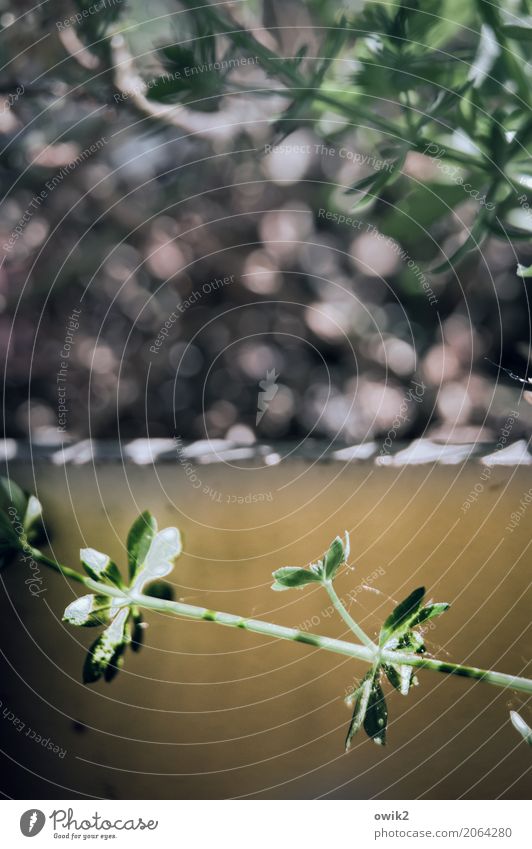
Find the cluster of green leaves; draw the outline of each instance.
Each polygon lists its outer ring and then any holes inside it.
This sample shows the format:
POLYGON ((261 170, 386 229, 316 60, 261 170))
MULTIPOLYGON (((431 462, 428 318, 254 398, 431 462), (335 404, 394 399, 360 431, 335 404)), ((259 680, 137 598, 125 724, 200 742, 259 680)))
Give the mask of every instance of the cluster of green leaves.
MULTIPOLYGON (((388 714, 386 700, 381 684, 385 677, 401 695, 408 695, 411 686, 418 683, 412 666, 401 662, 400 655, 422 655, 425 651, 422 626, 431 619, 442 614, 450 607, 448 603, 432 603, 424 604, 425 588, 421 587, 415 590, 395 607, 382 626, 378 642, 375 646, 375 660, 370 669, 346 700, 353 712, 346 739, 346 751, 350 748, 352 739, 361 727, 376 744, 383 745, 386 740, 388 714), (390 662, 390 653, 398 652, 398 663, 390 662)), ((342 564, 346 563, 349 553, 349 537, 346 531, 343 542, 339 536, 335 538, 322 558, 307 568, 295 567, 284 567, 273 572, 274 582, 271 588, 277 591, 303 587, 316 583, 326 586, 332 584, 342 564)))
POLYGON ((294 588, 301 588, 308 584, 330 582, 334 579, 341 565, 346 562, 349 555, 350 545, 348 533, 345 532, 344 540, 337 536, 333 541, 321 560, 311 564, 308 568, 294 567, 283 567, 273 572, 274 582, 271 588, 276 591, 282 591, 294 588))
POLYGON ((342 133, 359 126, 362 142, 388 163, 347 189, 354 197, 354 206, 369 208, 380 196, 390 204, 390 215, 384 215, 383 230, 395 239, 405 235, 414 248, 422 232, 472 196, 480 203, 477 217, 468 238, 453 255, 432 269, 436 273, 460 262, 489 235, 526 240, 532 230, 532 217, 526 210, 532 190, 532 166, 527 144, 532 140, 531 98, 532 70, 526 56, 532 39, 532 18, 522 15, 517 26, 515 16, 491 2, 477 1, 469 6, 454 0, 398 0, 387 3, 366 3, 358 14, 338 17, 323 28, 323 42, 316 56, 309 56, 308 44, 288 58, 267 47, 245 25, 216 5, 197 6, 193 0, 182 0, 187 14, 179 17, 181 27, 175 43, 161 48, 161 64, 175 76, 163 74, 149 90, 149 97, 163 101, 193 103, 196 109, 216 109, 222 95, 239 90, 230 71, 205 71, 186 77, 181 73, 186 66, 200 68, 224 59, 255 56, 272 85, 254 95, 283 92, 288 105, 275 126, 285 134, 307 123, 312 124, 331 110, 345 119, 326 138, 334 144, 342 133), (453 167, 452 178, 427 183, 406 181, 402 168, 410 151, 431 155, 453 167), (348 79, 344 79, 346 65, 355 66, 348 79), (411 232, 403 234, 407 221, 411 232), (463 185, 474 187, 467 194, 463 185), (393 194, 394 182, 401 181, 393 194))
POLYGON ((38 499, 33 495, 28 494, 18 486, 15 482, 4 477, 0 477, 0 568, 6 566, 22 552, 26 552, 33 546, 39 545, 45 538, 45 533, 42 521, 42 507, 38 499))
POLYGON ((78 598, 66 608, 63 619, 71 625, 89 627, 105 625, 105 629, 90 647, 83 670, 84 683, 91 683, 103 677, 108 681, 112 679, 122 665, 125 649, 129 644, 136 652, 142 644, 143 626, 142 618, 134 598, 141 593, 161 598, 171 598, 171 587, 160 580, 171 572, 182 547, 179 530, 173 526, 158 532, 156 519, 146 510, 139 516, 130 529, 127 539, 128 567, 128 584, 124 581, 116 564, 105 554, 91 548, 80 550, 81 563, 90 579, 104 586, 96 593, 91 593, 78 598), (105 594, 105 585, 120 593, 105 594))
MULTIPOLYGON (((385 744, 386 738, 388 711, 381 683, 385 676, 396 690, 403 695, 408 695, 411 686, 418 684, 413 667, 403 663, 383 662, 379 654, 374 665, 346 700, 348 705, 353 707, 353 713, 346 740, 346 749, 350 749, 352 738, 362 726, 370 738, 380 745, 385 744)), ((381 651, 423 655, 425 649, 423 634, 420 628, 424 623, 446 611, 450 605, 446 603, 431 603, 423 605, 426 588, 422 587, 415 590, 395 607, 382 626, 379 637, 379 647, 381 651)))

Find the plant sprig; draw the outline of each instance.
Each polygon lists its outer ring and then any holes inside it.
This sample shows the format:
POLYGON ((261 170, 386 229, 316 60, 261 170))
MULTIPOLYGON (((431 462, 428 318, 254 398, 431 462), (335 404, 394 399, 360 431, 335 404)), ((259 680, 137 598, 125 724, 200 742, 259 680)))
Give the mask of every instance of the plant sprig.
MULTIPOLYGON (((83 669, 83 681, 88 684, 103 679, 110 682, 123 664, 126 647, 141 648, 143 625, 141 609, 153 610, 191 619, 211 622, 272 637, 301 643, 368 663, 371 668, 355 686, 347 701, 353 712, 346 739, 346 750, 350 748, 354 735, 362 728, 375 743, 382 745, 386 742, 388 711, 383 685, 386 678, 401 695, 408 695, 412 685, 418 684, 416 673, 423 669, 456 675, 532 694, 532 679, 437 660, 426 656, 422 625, 448 610, 448 603, 425 603, 425 588, 419 587, 397 605, 384 621, 377 642, 371 639, 345 609, 332 584, 349 558, 349 534, 335 538, 321 558, 307 567, 283 567, 274 572, 272 590, 303 589, 314 583, 324 587, 341 617, 360 642, 354 643, 313 634, 271 623, 174 601, 170 585, 161 580, 169 575, 182 551, 181 534, 175 526, 159 530, 155 519, 148 510, 143 512, 132 525, 127 538, 128 580, 109 556, 93 548, 80 549, 80 558, 85 574, 61 564, 44 554, 35 544, 43 538, 42 509, 38 499, 23 492, 14 482, 0 477, 0 565, 5 565, 19 556, 29 556, 72 580, 83 584, 91 591, 68 604, 62 620, 75 627, 104 627, 103 631, 90 647, 83 669)), ((530 743, 530 729, 518 714, 512 712, 511 720, 523 738, 530 743)))

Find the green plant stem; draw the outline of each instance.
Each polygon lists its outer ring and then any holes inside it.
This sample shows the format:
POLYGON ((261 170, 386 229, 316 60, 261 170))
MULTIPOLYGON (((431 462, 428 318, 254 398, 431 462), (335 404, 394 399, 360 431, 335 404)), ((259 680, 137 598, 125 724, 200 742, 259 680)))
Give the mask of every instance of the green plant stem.
POLYGON ((89 586, 90 579, 75 570, 61 564, 43 554, 39 549, 31 548, 29 553, 33 559, 41 563, 71 579, 89 586))
POLYGON ((335 590, 331 581, 326 581, 324 585, 334 607, 344 621, 353 632, 364 645, 376 653, 378 647, 350 615, 342 603, 335 590))
MULTIPOLYGON (((301 643, 365 662, 371 665, 375 662, 375 645, 359 645, 278 625, 260 620, 243 618, 243 617, 198 606, 156 598, 143 594, 132 594, 109 585, 97 582, 68 567, 63 566, 42 554, 38 549, 31 549, 35 559, 67 577, 82 583, 96 593, 126 599, 137 607, 199 621, 207 621, 252 632, 277 639, 282 639, 301 643)), ((502 673, 445 662, 413 654, 393 651, 380 651, 380 657, 383 662, 415 667, 482 681, 499 687, 517 690, 527 693, 532 693, 532 680, 502 673)))

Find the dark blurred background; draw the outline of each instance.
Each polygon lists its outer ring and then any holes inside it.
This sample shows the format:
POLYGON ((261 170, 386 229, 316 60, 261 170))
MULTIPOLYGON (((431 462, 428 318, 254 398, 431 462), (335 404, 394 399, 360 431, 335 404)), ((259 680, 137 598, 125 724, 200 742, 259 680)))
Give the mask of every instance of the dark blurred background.
MULTIPOLYGON (((232 50, 233 65, 192 73, 176 93, 162 75, 177 58, 160 47, 189 39, 190 56, 177 57, 187 67, 229 55, 223 42, 213 41, 201 12, 194 16, 173 0, 110 2, 95 13, 89 3, 34 4, 1 0, 0 9, 3 108, 0 112, 2 203, 0 207, 0 341, 5 362, 5 435, 49 443, 87 436, 102 438, 180 435, 183 439, 228 438, 240 442, 276 439, 326 438, 345 442, 386 437, 414 380, 424 385, 423 403, 411 403, 396 429, 399 436, 494 440, 522 388, 484 360, 488 357, 524 376, 531 343, 527 280, 515 275, 516 264, 532 257, 528 242, 490 237, 455 268, 430 275, 440 250, 451 251, 478 216, 479 205, 434 158, 415 151, 408 154, 399 180, 390 184, 379 199, 355 211, 347 187, 388 163, 372 129, 339 115, 334 107, 303 100, 280 127, 277 120, 292 102, 249 52, 232 50), (264 380, 276 383, 267 413, 257 425, 258 393, 264 380), (170 118, 155 111, 177 101, 181 104, 170 118), (67 367, 62 366, 65 340, 70 344, 67 367), (72 17, 88 9, 78 25, 72 17), (340 214, 356 220, 339 224, 340 214), (145 110, 139 93, 156 114, 145 110), (67 412, 58 419, 61 400, 67 412)), ((282 58, 320 55, 324 29, 342 11, 352 18, 372 4, 346 0, 332 9, 322 2, 225 3, 227 14, 282 58)), ((434 43, 471 64, 479 53, 480 27, 476 4, 448 3, 441 9, 456 23, 441 24, 434 43)), ((359 55, 358 37, 346 41, 328 72, 329 90, 351 93, 359 55)), ((394 92, 366 104, 376 114, 393 115, 397 105, 394 92)), ((514 438, 529 432, 526 414, 514 427, 514 438)))

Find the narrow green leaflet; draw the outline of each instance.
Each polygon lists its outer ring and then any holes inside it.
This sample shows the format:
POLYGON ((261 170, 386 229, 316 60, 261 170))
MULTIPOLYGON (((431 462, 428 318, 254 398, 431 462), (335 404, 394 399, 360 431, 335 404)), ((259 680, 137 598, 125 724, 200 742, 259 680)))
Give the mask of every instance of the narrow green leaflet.
POLYGON ((385 697, 376 675, 373 680, 370 692, 363 725, 366 732, 373 740, 377 745, 384 745, 386 741, 386 735, 388 714, 385 697))
POLYGON ((518 263, 516 274, 524 278, 532 277, 532 266, 525 266, 518 263))
POLYGON ((510 711, 510 717, 512 724, 522 737, 529 746, 532 746, 532 730, 518 712, 514 711, 510 711))
POLYGON ((349 705, 354 700, 354 708, 345 743, 346 752, 351 748, 352 740, 355 735, 363 725, 372 690, 374 674, 373 670, 370 670, 363 679, 352 697, 348 701, 349 705))
POLYGON ((532 26, 506 25, 501 28, 502 33, 508 38, 528 44, 532 43, 532 26))
POLYGON ((425 593, 425 587, 420 587, 413 591, 408 597, 398 604, 385 621, 381 629, 379 642, 381 646, 385 645, 391 637, 407 629, 410 625, 411 621, 415 619, 423 600, 425 593))
POLYGON ((130 579, 134 580, 138 572, 142 567, 152 541, 157 531, 157 523, 155 519, 149 511, 144 511, 136 520, 131 527, 127 539, 127 545, 129 572, 130 579))
POLYGON ((130 636, 125 628, 129 614, 129 609, 123 609, 115 617, 112 622, 93 644, 90 649, 84 665, 83 674, 83 683, 92 683, 104 676, 108 681, 113 677, 121 663, 123 651, 130 640, 130 636))
POLYGON ((409 627, 415 627, 447 611, 450 607, 450 603, 431 603, 420 609, 409 624, 409 627))
POLYGON ((115 585, 121 589, 124 585, 120 573, 115 563, 105 554, 91 548, 80 549, 80 558, 86 572, 93 580, 115 585))
POLYGON ((321 583, 321 576, 314 571, 298 567, 283 567, 272 573, 275 580, 272 585, 272 589, 278 591, 283 591, 292 588, 299 588, 314 582, 321 583))
POLYGON ((345 544, 338 536, 334 539, 324 557, 324 572, 326 580, 333 580, 341 564, 345 562, 349 553, 349 538, 346 531, 345 544))
POLYGON ((390 664, 383 664, 383 668, 386 675, 390 683, 394 688, 400 692, 402 692, 402 684, 401 675, 399 669, 401 669, 390 664))

